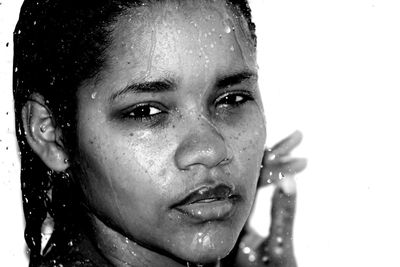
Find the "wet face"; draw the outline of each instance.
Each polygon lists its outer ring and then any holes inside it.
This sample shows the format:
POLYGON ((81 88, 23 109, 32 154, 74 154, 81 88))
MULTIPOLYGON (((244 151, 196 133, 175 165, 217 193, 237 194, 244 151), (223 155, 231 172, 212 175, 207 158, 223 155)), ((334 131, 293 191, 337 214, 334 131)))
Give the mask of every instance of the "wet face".
POLYGON ((224 5, 206 3, 203 7, 200 0, 187 5, 161 4, 129 11, 118 19, 112 28, 112 45, 106 52, 106 63, 99 76, 83 85, 78 92, 78 117, 79 155, 77 159, 84 174, 80 178, 87 201, 95 216, 130 240, 164 254, 195 262, 210 262, 227 255, 234 245, 247 219, 254 199, 265 139, 265 127, 262 106, 257 85, 257 72, 254 47, 248 36, 247 26, 224 5))

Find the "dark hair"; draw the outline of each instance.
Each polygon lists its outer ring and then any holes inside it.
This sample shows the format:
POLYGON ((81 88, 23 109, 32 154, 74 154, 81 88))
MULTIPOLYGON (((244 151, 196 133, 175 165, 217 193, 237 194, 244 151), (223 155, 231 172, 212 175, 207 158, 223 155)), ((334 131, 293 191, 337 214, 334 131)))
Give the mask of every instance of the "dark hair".
MULTIPOLYGON (((140 0, 25 0, 21 10, 19 20, 14 32, 14 73, 13 82, 16 118, 16 130, 21 156, 21 179, 23 198, 23 205, 26 221, 25 238, 30 251, 30 266, 37 266, 43 257, 52 258, 56 255, 66 253, 73 242, 76 234, 76 225, 74 221, 79 205, 79 197, 71 197, 70 190, 78 190, 68 172, 57 173, 48 169, 33 152, 26 141, 21 119, 21 113, 23 106, 34 93, 38 93, 44 97, 47 105, 52 112, 54 122, 62 129, 67 149, 73 147, 77 139, 75 135, 76 91, 80 85, 97 74, 104 63, 104 52, 110 43, 108 27, 116 17, 128 8, 138 6, 150 1, 140 0), (54 231, 51 238, 42 254, 41 251, 41 229, 43 222, 49 214, 54 219, 54 231)), ((225 0, 243 15, 247 22, 254 44, 256 40, 255 27, 251 20, 251 11, 246 0, 225 0)))

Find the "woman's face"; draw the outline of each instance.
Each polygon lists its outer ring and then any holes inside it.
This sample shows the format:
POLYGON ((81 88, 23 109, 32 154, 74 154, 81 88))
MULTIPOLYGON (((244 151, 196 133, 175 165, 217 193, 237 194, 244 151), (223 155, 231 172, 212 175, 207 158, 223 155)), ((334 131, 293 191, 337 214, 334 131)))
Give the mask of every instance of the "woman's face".
POLYGON ((80 163, 82 188, 93 213, 96 217, 131 240, 146 247, 193 262, 208 262, 226 256, 232 248, 248 217, 255 195, 265 139, 265 126, 262 106, 257 84, 257 72, 254 47, 249 37, 247 26, 224 5, 194 1, 187 5, 157 4, 130 11, 118 18, 112 28, 112 44, 106 52, 106 64, 98 76, 81 87, 78 92, 78 133, 79 138, 78 155, 75 161, 80 163))

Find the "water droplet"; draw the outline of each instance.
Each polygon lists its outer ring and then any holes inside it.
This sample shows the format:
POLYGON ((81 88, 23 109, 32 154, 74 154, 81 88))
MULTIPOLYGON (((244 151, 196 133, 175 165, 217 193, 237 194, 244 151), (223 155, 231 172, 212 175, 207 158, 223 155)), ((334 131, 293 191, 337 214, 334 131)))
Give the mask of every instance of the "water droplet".
POLYGON ((255 255, 254 254, 250 254, 248 258, 248 259, 250 262, 254 262, 256 259, 255 255))
POLYGON ((244 247, 242 250, 244 254, 249 254, 251 251, 250 247, 244 247))
POLYGON ((263 255, 262 260, 264 263, 268 263, 269 261, 269 260, 268 256, 264 256, 263 255))
POLYGON ((231 30, 230 26, 226 25, 225 30, 226 33, 230 33, 231 31, 231 30))
POLYGON ((91 95, 91 98, 94 99, 96 98, 97 92, 93 92, 91 95))
POLYGON ((270 160, 274 160, 276 157, 277 156, 273 153, 269 154, 268 155, 268 159, 270 160))
POLYGON ((235 50, 233 46, 231 46, 230 49, 232 51, 234 51, 235 50))
POLYGON ((213 48, 214 48, 214 44, 210 44, 210 47, 213 48))
POLYGON ((279 247, 275 247, 274 249, 274 253, 277 255, 281 255, 283 252, 283 248, 279 247))
POLYGON ((279 178, 280 180, 284 178, 284 176, 280 171, 279 173, 279 178))

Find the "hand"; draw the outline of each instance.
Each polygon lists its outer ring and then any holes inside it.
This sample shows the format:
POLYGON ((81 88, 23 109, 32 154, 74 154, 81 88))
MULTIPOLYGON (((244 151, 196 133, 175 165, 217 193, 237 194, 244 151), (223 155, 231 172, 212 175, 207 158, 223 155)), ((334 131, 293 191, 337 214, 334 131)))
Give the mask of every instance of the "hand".
POLYGON ((279 181, 286 175, 294 175, 300 172, 305 169, 307 163, 304 158, 290 158, 290 152, 301 143, 302 139, 302 135, 300 131, 295 131, 294 133, 282 140, 270 149, 265 150, 262 164, 263 166, 261 170, 259 182, 259 187, 260 187, 274 183, 275 185, 279 181))
POLYGON ((293 175, 305 169, 306 165, 306 160, 301 158, 290 158, 289 155, 294 148, 299 145, 302 139, 302 134, 297 131, 281 141, 272 148, 265 151, 263 162, 263 167, 260 174, 259 187, 261 187, 272 184, 276 186, 272 200, 271 219, 270 232, 268 237, 264 239, 250 229, 245 229, 239 238, 238 245, 234 251, 235 257, 232 263, 233 266, 241 267, 250 266, 287 267, 295 267, 297 266, 293 250, 293 242, 292 238, 295 209, 296 195, 296 187, 293 175))

